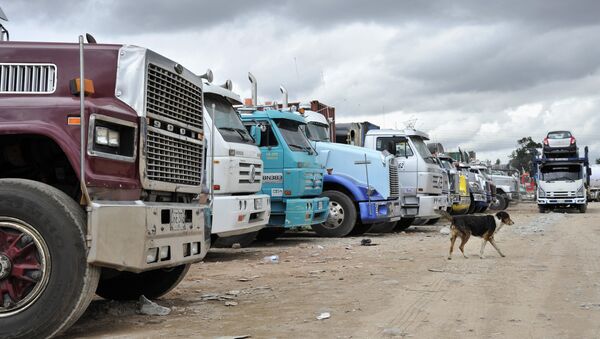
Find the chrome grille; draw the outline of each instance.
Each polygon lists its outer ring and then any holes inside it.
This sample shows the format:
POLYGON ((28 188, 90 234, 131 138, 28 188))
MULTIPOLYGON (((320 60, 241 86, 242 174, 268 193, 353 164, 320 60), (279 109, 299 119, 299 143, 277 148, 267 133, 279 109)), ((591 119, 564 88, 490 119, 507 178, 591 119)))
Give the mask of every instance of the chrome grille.
POLYGON ((56 66, 51 64, 20 64, 0 63, 0 93, 11 94, 9 93, 22 94, 39 93, 41 94, 54 92, 56 85, 56 66))
POLYGON ((393 159, 391 159, 388 165, 389 169, 390 194, 390 198, 398 198, 400 189, 399 186, 398 169, 397 165, 393 159))
POLYGON ((240 170, 239 171, 239 177, 240 175, 239 182, 241 184, 260 184, 262 180, 262 165, 259 163, 253 163, 255 164, 244 162, 240 162, 239 165, 240 170), (251 175, 251 166, 254 165, 255 173, 254 179, 252 182, 250 177, 251 175))
POLYGON ((146 156, 147 170, 146 174, 148 179, 157 181, 197 186, 201 185, 201 179, 200 174, 202 170, 202 153, 203 145, 199 142, 194 143, 167 135, 166 133, 149 128, 147 138, 147 152, 146 156))
POLYGON ((147 92, 147 111, 148 115, 155 115, 161 117, 166 117, 202 130, 202 91, 200 87, 185 79, 181 76, 150 63, 148 67, 147 92))

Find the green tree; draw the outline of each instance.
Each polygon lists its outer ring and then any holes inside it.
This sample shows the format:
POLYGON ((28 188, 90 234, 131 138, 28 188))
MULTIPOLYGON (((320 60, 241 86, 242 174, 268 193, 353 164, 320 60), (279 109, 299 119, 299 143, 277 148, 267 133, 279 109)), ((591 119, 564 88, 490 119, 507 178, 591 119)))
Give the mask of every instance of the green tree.
POLYGON ((499 159, 497 159, 495 163, 496 165, 500 165, 501 164, 501 160, 499 159))
POLYGON ((532 137, 525 137, 517 140, 517 149, 514 150, 509 157, 510 157, 510 165, 520 170, 525 170, 531 172, 533 168, 532 164, 532 160, 533 156, 538 154, 537 148, 541 148, 543 144, 533 141, 532 137))
POLYGON ((597 158, 595 161, 596 164, 600 164, 600 158, 597 158))

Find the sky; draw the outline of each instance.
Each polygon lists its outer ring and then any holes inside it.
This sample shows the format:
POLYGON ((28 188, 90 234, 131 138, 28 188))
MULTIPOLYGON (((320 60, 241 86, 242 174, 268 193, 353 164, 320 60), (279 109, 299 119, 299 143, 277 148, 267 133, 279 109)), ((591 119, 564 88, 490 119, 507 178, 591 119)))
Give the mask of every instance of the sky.
POLYGON ((479 159, 506 162, 518 139, 529 136, 540 143, 549 130, 571 130, 580 146, 589 145, 592 158, 600 157, 600 13, 600 1, 527 0, 481 1, 324 0, 280 1, 116 0, 75 1, 13 0, 0 3, 10 21, 5 23, 13 40, 42 41, 76 41, 79 34, 90 32, 99 43, 117 43, 144 46, 175 60, 200 75, 209 67, 214 72, 216 84, 233 79, 234 90, 244 97, 251 95, 247 72, 252 72, 258 80, 259 101, 281 101, 280 84, 288 89, 291 102, 317 100, 336 107, 337 122, 370 121, 384 128, 404 128, 407 122, 416 119, 415 127, 429 133, 431 140, 442 143, 447 150, 464 149, 476 151, 479 159))

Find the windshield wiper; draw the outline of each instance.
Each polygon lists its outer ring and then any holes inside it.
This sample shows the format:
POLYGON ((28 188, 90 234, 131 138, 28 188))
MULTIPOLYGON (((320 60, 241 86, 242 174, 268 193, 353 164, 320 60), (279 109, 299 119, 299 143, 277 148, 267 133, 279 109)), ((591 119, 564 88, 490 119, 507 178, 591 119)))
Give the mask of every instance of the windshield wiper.
POLYGON ((298 149, 300 149, 304 151, 307 151, 307 153, 312 154, 312 149, 308 147, 295 144, 287 144, 291 147, 294 147, 298 149))
POLYGON ((246 131, 240 128, 224 127, 219 127, 219 129, 236 132, 237 133, 239 134, 243 141, 251 141, 251 139, 248 139, 243 132, 245 132, 246 131))

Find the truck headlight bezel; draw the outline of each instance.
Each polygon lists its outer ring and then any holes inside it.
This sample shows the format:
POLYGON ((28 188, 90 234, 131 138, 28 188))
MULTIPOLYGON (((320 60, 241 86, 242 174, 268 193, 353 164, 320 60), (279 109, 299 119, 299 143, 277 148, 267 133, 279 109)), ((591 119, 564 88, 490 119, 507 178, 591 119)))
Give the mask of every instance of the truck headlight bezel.
POLYGON ((136 123, 98 114, 90 114, 87 147, 88 156, 99 157, 128 162, 135 162, 137 154, 137 133, 138 127, 136 123))
POLYGON ((583 197, 584 195, 584 185, 580 186, 576 193, 576 196, 579 197, 583 197))

